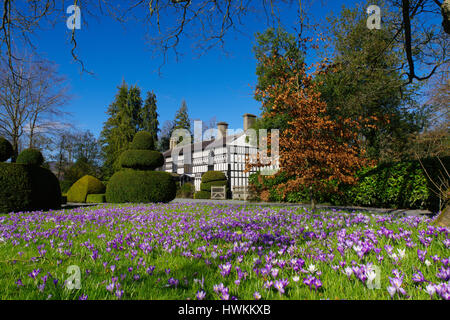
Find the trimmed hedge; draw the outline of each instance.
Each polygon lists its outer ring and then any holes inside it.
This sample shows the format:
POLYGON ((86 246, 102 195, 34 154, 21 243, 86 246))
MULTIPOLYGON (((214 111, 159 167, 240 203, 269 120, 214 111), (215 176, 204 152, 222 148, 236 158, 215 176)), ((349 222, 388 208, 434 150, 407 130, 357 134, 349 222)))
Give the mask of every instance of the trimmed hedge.
POLYGON ((119 163, 122 168, 129 168, 141 170, 153 170, 160 167, 164 164, 164 159, 163 154, 157 151, 145 150, 125 150, 121 155, 119 159, 119 163))
POLYGON ((69 202, 82 203, 86 202, 86 199, 89 194, 99 194, 104 193, 106 189, 103 183, 98 179, 90 175, 86 175, 73 184, 67 193, 67 201, 69 202))
POLYGON ((106 195, 104 194, 88 194, 86 198, 86 203, 102 203, 106 202, 106 195))
POLYGON ((20 164, 31 165, 40 166, 44 163, 44 159, 42 154, 40 150, 32 148, 27 148, 29 149, 24 149, 19 155, 16 161, 16 163, 20 164))
POLYGON ((193 196, 195 192, 195 188, 193 184, 191 183, 184 183, 181 187, 177 189, 177 197, 184 198, 193 198, 193 196))
POLYGON ((176 185, 170 173, 159 171, 151 171, 127 169, 124 169, 115 173, 108 182, 108 186, 106 192, 106 201, 112 203, 121 203, 132 202, 139 203, 162 202, 168 202, 174 199, 176 195, 176 185))
POLYGON ((153 150, 155 147, 154 141, 150 133, 146 131, 141 131, 136 133, 129 147, 130 150, 153 150))
POLYGON ((211 181, 227 180, 227 178, 225 174, 223 172, 219 171, 207 171, 202 175, 201 182, 204 183, 213 182, 211 181))
POLYGON ((200 188, 201 191, 204 191, 211 192, 211 186, 227 186, 227 181, 225 180, 221 180, 217 181, 214 181, 206 183, 201 183, 200 188))
POLYGON ((0 212, 6 213, 11 212, 38 210, 60 209, 61 204, 61 192, 57 178, 50 170, 37 166, 33 166, 14 163, 0 163, 0 195, 0 212))
POLYGON ((211 193, 206 191, 199 191, 194 194, 194 199, 211 199, 211 193))
POLYGON ((11 143, 6 139, 2 137, 0 137, 0 162, 3 162, 7 160, 12 157, 13 153, 13 148, 11 143))

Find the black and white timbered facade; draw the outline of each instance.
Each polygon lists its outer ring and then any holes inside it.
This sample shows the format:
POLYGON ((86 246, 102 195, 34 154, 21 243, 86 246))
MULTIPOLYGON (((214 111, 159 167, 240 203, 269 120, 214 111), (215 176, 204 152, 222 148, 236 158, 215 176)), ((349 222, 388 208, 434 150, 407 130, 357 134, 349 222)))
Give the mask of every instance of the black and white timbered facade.
POLYGON ((228 124, 222 122, 218 123, 217 134, 218 138, 210 140, 194 143, 188 146, 179 146, 174 147, 171 143, 171 149, 164 152, 165 164, 162 170, 180 175, 188 175, 194 183, 196 192, 200 190, 201 176, 208 171, 221 171, 225 173, 229 182, 229 186, 232 192, 235 187, 248 187, 248 178, 250 174, 262 169, 271 169, 276 170, 278 166, 277 164, 264 167, 259 169, 255 168, 245 173, 246 158, 256 155, 258 151, 256 143, 251 143, 252 139, 248 130, 252 124, 256 116, 249 114, 244 114, 244 131, 238 134, 231 135, 227 135, 228 124), (190 149, 190 163, 185 163, 184 151, 190 149), (172 158, 173 154, 177 159, 172 158))

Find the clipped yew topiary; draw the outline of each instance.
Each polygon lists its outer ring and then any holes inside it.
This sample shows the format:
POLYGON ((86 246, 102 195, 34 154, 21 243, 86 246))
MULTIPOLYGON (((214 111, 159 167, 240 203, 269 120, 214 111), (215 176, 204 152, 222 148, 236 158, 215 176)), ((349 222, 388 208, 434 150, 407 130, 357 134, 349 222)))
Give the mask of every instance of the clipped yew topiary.
POLYGON ((90 175, 86 175, 73 184, 67 193, 67 201, 70 202, 81 203, 85 203, 86 199, 89 194, 99 194, 104 193, 106 188, 102 182, 98 179, 90 175))
POLYGON ((12 157, 13 153, 13 148, 11 144, 8 140, 3 137, 0 137, 0 162, 3 162, 7 160, 12 157))
POLYGON ((32 148, 27 148, 29 149, 24 149, 19 155, 16 161, 16 163, 20 164, 31 165, 40 166, 44 163, 44 159, 42 154, 40 150, 32 148))
POLYGON ((86 198, 86 203, 102 203, 106 202, 106 195, 104 194, 88 194, 86 198))
POLYGON ((153 150, 155 147, 153 139, 150 133, 146 131, 141 131, 136 133, 131 144, 129 149, 132 150, 153 150))
POLYGON ((122 169, 114 174, 108 182, 106 190, 106 198, 107 202, 116 203, 135 202, 139 203, 160 202, 168 202, 174 199, 176 195, 176 184, 173 178, 169 173, 160 171, 152 171, 164 164, 164 159, 161 153, 156 151, 150 150, 155 146, 151 135, 147 132, 138 132, 130 145, 130 149, 123 152, 118 160, 122 169))
POLYGON ((162 154, 158 151, 144 150, 125 150, 121 155, 119 159, 119 164, 120 162, 121 167, 142 170, 153 170, 160 167, 164 164, 164 158, 162 154))
POLYGON ((39 160, 40 157, 34 158, 28 158, 21 153, 22 159, 38 159, 38 161, 27 161, 23 160, 24 163, 0 163, 0 212, 5 213, 23 211, 40 210, 59 209, 61 206, 61 192, 58 180, 54 174, 49 170, 36 164, 44 162, 39 160))
MULTIPOLYGON (((214 186, 226 186, 228 185, 226 176, 223 172, 219 171, 207 171, 202 175, 200 187, 200 191, 196 192, 194 196, 195 199, 210 199, 211 197, 211 187, 214 186)), ((227 190, 226 188, 228 195, 228 187, 227 190)))
POLYGON ((216 181, 213 181, 205 183, 202 182, 200 186, 200 188, 202 191, 206 191, 210 192, 212 186, 227 186, 227 180, 220 180, 216 181))
POLYGON ((167 172, 143 170, 123 169, 113 175, 109 181, 106 196, 107 201, 113 203, 122 203, 131 202, 138 203, 161 202, 168 202, 174 199, 176 195, 176 185, 171 175, 167 172))
POLYGON ((214 181, 225 181, 227 180, 226 176, 223 172, 219 171, 206 171, 202 176, 201 181, 202 183, 206 183, 214 181))

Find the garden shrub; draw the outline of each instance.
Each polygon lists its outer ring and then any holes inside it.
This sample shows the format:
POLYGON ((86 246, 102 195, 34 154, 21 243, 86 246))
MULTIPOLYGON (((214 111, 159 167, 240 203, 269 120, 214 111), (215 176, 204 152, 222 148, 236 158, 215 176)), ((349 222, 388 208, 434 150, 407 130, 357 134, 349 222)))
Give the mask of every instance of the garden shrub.
POLYGON ((0 162, 3 162, 7 160, 12 157, 13 153, 13 148, 11 143, 6 139, 2 137, 0 137, 0 162))
POLYGON ((102 203, 106 202, 106 196, 103 192, 103 194, 88 194, 86 198, 86 203, 102 203))
MULTIPOLYGON (((425 173, 419 161, 404 161, 402 162, 384 163, 372 168, 363 168, 356 174, 359 179, 356 185, 352 186, 341 184, 336 191, 322 192, 315 195, 318 203, 329 203, 335 205, 353 205, 375 207, 406 208, 413 208, 427 209, 436 211, 439 207, 439 199, 433 191, 435 188, 425 173)), ((259 196, 259 200, 274 201, 285 201, 299 203, 310 203, 310 194, 307 188, 300 188, 295 192, 289 192, 284 199, 281 192, 277 189, 277 185, 286 182, 287 178, 281 172, 273 176, 264 176, 257 173, 249 175, 249 184, 252 191, 259 196)), ((436 182, 440 177, 448 180, 438 159, 422 159, 422 163, 430 177, 436 182)), ((450 157, 440 159, 448 172, 450 168, 450 157)))
POLYGON ((153 170, 160 167, 164 164, 164 158, 162 154, 158 151, 144 150, 125 150, 119 158, 119 163, 122 168, 129 168, 141 170, 153 170))
POLYGON ((174 199, 176 195, 176 186, 170 173, 159 171, 138 170, 128 169, 123 169, 113 175, 109 181, 106 193, 106 198, 107 202, 116 203, 135 202, 139 203, 158 202, 168 202, 174 199))
POLYGON ((202 191, 206 191, 211 192, 211 187, 214 186, 227 186, 227 180, 219 180, 217 181, 213 181, 205 183, 202 182, 200 186, 200 190, 202 191))
POLYGON ((204 183, 213 182, 211 181, 227 180, 226 176, 223 172, 219 171, 207 171, 202 175, 201 182, 204 183))
POLYGON ((43 164, 44 160, 43 156, 40 150, 32 148, 27 148, 29 149, 24 149, 19 155, 16 161, 16 163, 20 164, 31 165, 41 166, 43 164))
POLYGON ((82 203, 86 202, 87 195, 92 194, 99 194, 104 193, 106 188, 102 182, 98 179, 90 175, 86 175, 73 184, 67 193, 67 201, 69 202, 82 203))
POLYGON ((153 202, 168 202, 174 199, 176 195, 176 184, 171 174, 166 172, 152 170, 164 165, 164 158, 160 152, 150 150, 153 146, 153 140, 148 132, 139 132, 134 137, 129 150, 124 151, 120 157, 119 163, 122 169, 117 172, 109 179, 106 191, 106 200, 113 203, 134 202, 144 203, 153 202))
POLYGON ((154 150, 155 147, 153 139, 150 133, 145 131, 141 131, 136 133, 129 147, 130 150, 154 150))
POLYGON ((79 157, 75 163, 68 167, 64 169, 63 175, 63 179, 60 183, 61 188, 63 192, 67 192, 74 183, 83 177, 87 175, 95 176, 99 176, 99 173, 97 169, 93 164, 89 162, 87 158, 83 157, 79 157))
POLYGON ((36 210, 40 210, 59 209, 61 205, 61 193, 58 181, 56 177, 50 170, 37 166, 12 163, 0 163, 0 195, 0 213, 36 210))
POLYGON ((184 183, 177 191, 177 197, 184 198, 193 198, 195 192, 195 188, 193 184, 191 183, 184 183))
POLYGON ((206 191, 199 191, 194 194, 194 199, 211 199, 211 193, 206 191))

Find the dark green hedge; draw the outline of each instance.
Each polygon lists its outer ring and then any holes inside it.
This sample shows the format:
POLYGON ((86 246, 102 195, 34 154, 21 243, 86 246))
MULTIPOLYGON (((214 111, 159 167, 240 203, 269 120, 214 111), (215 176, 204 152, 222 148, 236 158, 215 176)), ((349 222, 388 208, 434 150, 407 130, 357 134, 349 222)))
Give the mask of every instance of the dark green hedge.
MULTIPOLYGON (((383 207, 402 208, 419 208, 424 209, 437 210, 439 206, 439 199, 433 191, 435 189, 432 182, 428 179, 419 161, 406 161, 394 163, 384 163, 372 169, 365 169, 358 174, 359 180, 358 185, 344 189, 349 202, 357 205, 383 207)), ((440 163, 436 158, 421 160, 428 174, 434 181, 438 181, 439 177, 446 177, 447 183, 449 182, 440 163)), ((450 168, 450 157, 443 157, 442 161, 448 172, 450 168)))
POLYGON ((0 212, 4 213, 13 212, 35 210, 40 210, 59 209, 61 205, 61 193, 58 181, 55 175, 49 170, 38 166, 34 166, 12 163, 0 163, 0 212))
POLYGON ((86 198, 86 203, 102 203, 106 202, 106 195, 104 194, 88 194, 86 198))
POLYGON ((90 194, 101 194, 105 192, 106 188, 104 184, 98 179, 90 175, 86 175, 77 181, 72 185, 67 193, 67 202, 82 203, 86 202, 87 196, 90 194))
POLYGON ((199 191, 194 194, 194 199, 211 199, 211 193, 206 191, 199 191))
POLYGON ((120 155, 119 162, 122 168, 129 168, 141 170, 153 170, 160 167, 164 164, 164 158, 162 154, 158 151, 144 150, 126 150, 120 155))
POLYGON ((130 150, 152 150, 155 148, 155 144, 152 137, 150 133, 146 131, 141 131, 136 133, 129 147, 130 150))
POLYGON ((205 191, 211 192, 211 186, 227 186, 227 181, 225 180, 217 180, 219 181, 215 181, 204 183, 202 182, 200 186, 200 190, 205 191))
POLYGON ((226 176, 223 172, 219 171, 206 171, 202 176, 201 182, 204 183, 221 180, 227 180, 226 176))
POLYGON ((27 148, 29 149, 24 149, 18 156, 16 162, 19 164, 31 165, 40 166, 43 164, 44 160, 43 156, 40 150, 32 148, 27 148))
POLYGON ((168 172, 154 171, 147 171, 128 169, 123 169, 123 170, 116 172, 111 178, 108 183, 106 191, 106 198, 107 202, 116 203, 136 202, 139 203, 162 202, 168 202, 174 199, 176 195, 176 185, 172 176, 168 172))
POLYGON ((193 184, 191 183, 184 183, 181 187, 177 188, 177 197, 182 198, 193 198, 193 196, 195 192, 195 188, 193 184))
POLYGON ((6 139, 2 137, 0 137, 0 162, 3 162, 9 159, 13 154, 13 148, 10 142, 6 139))

